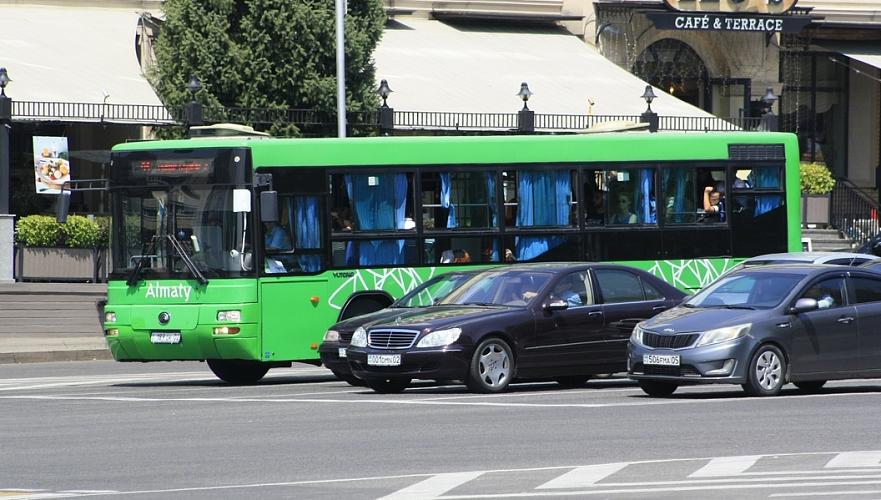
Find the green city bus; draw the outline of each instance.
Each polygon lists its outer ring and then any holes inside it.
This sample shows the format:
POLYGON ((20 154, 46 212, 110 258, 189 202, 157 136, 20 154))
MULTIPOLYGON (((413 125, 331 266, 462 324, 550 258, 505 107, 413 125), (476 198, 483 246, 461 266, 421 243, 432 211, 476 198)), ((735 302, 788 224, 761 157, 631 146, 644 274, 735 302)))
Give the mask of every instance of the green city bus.
POLYGON ((182 140, 130 142, 114 147, 107 185, 112 209, 112 246, 104 331, 112 356, 119 361, 204 360, 219 378, 234 383, 257 382, 269 368, 299 362, 319 364, 317 348, 327 328, 338 320, 377 310, 432 276, 450 269, 530 261, 614 261, 645 269, 688 291, 701 288, 745 258, 765 253, 801 250, 797 137, 781 133, 624 133, 604 134, 285 139, 262 137, 207 137, 182 140), (705 208, 704 196, 715 191, 715 208, 705 208))

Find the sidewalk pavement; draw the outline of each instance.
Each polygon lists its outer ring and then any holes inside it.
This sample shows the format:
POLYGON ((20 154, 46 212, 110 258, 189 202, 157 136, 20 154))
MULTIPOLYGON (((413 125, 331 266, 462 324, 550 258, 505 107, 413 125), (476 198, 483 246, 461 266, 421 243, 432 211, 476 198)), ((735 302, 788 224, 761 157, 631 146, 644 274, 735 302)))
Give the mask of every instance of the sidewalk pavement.
POLYGON ((63 334, 13 335, 5 334, 0 337, 0 364, 7 363, 106 360, 113 359, 102 335, 98 334, 87 336, 80 334, 71 335, 63 334))

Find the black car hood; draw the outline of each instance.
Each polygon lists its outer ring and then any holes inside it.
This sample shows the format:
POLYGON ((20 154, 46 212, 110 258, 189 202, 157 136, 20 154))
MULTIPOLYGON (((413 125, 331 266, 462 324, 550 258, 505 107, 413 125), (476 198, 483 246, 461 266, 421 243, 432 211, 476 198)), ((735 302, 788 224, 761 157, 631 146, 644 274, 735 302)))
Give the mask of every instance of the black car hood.
POLYGON ((715 307, 709 308, 694 307, 694 308, 679 306, 663 312, 642 323, 642 328, 655 332, 664 333, 673 333, 696 332, 753 322, 761 318, 767 318, 770 312, 769 310, 732 309, 715 307))
POLYGON ((503 313, 512 308, 497 306, 483 306, 469 305, 467 306, 437 306, 402 310, 398 309, 397 314, 391 315, 380 320, 372 321, 364 326, 370 329, 385 328, 398 328, 402 327, 421 330, 429 327, 434 330, 448 326, 455 326, 460 324, 464 321, 469 321, 503 313))
POLYGON ((339 322, 328 328, 341 332, 352 332, 361 326, 391 318, 403 313, 412 311, 412 308, 396 308, 390 307, 370 313, 353 317, 339 322))

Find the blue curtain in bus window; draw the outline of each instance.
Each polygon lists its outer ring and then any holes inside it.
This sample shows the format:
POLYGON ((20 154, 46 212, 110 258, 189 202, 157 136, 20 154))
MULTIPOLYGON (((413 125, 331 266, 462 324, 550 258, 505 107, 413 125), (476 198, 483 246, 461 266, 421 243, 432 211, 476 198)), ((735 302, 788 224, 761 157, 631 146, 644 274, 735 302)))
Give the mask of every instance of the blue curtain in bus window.
MULTIPOLYGON (((300 249, 321 249, 320 228, 318 221, 318 197, 309 197, 297 197, 289 201, 289 220, 295 224, 294 229, 296 242, 294 246, 295 250, 300 249)), ((321 270, 321 257, 317 255, 297 255, 299 265, 304 272, 317 272, 321 270)))
POLYGON ((663 195, 669 199, 665 200, 667 213, 665 213, 666 220, 671 223, 682 223, 686 222, 686 198, 687 170, 682 168, 663 169, 663 184, 665 188, 663 195))
MULTIPOLYGON (((541 226, 565 226, 569 224, 571 192, 571 178, 568 171, 523 171, 518 174, 518 205, 516 225, 520 227, 541 226)), ((564 238, 556 236, 541 237, 535 236, 515 238, 515 255, 518 260, 530 260, 561 244, 564 238)))
MULTIPOLYGON (((779 167, 755 167, 752 172, 754 179, 754 187, 757 189, 781 189, 780 180, 780 171, 779 167)), ((754 214, 755 218, 782 206, 782 195, 778 194, 757 194, 754 214)))
MULTIPOLYGON (((490 227, 498 227, 498 221, 496 201, 496 190, 495 173, 491 172, 484 173, 487 195, 487 202, 490 212, 490 227)), ((492 248, 491 257, 491 262, 498 262, 500 253, 499 250, 499 241, 494 239, 492 248)))
POLYGON ((639 200, 639 205, 634 207, 637 217, 637 223, 642 224, 656 224, 656 210, 653 185, 653 170, 649 169, 639 169, 639 183, 637 187, 637 191, 633 197, 634 200, 639 200))
MULTIPOLYGON (((374 175, 360 174, 344 176, 347 193, 352 204, 357 229, 361 231, 404 229, 407 187, 407 174, 380 174, 374 175)), ((402 263, 404 240, 372 240, 357 243, 357 262, 364 267, 377 264, 390 265, 402 263)), ((347 249, 347 263, 352 264, 356 258, 352 249, 347 249)))
POLYGON ((440 173, 441 187, 441 206, 446 209, 448 209, 447 228, 453 228, 457 227, 457 224, 455 210, 455 206, 451 202, 452 181, 450 173, 440 173))

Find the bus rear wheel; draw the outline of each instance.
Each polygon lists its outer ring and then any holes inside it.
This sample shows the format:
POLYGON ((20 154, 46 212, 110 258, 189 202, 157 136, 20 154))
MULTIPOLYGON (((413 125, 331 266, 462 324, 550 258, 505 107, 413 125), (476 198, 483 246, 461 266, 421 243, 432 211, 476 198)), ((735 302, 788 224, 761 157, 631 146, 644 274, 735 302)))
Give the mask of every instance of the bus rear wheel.
POLYGON ((207 363, 212 372, 220 379, 228 383, 239 385, 254 384, 263 378, 269 369, 269 365, 258 361, 232 360, 222 360, 210 359, 207 363))

